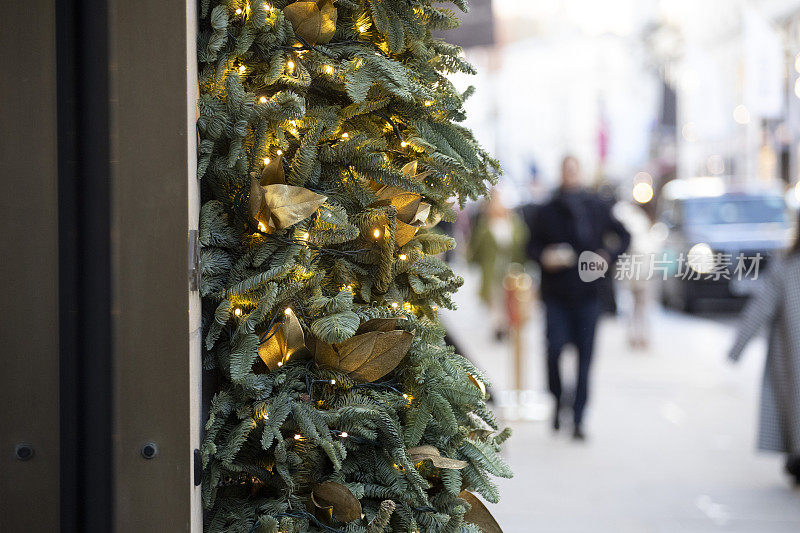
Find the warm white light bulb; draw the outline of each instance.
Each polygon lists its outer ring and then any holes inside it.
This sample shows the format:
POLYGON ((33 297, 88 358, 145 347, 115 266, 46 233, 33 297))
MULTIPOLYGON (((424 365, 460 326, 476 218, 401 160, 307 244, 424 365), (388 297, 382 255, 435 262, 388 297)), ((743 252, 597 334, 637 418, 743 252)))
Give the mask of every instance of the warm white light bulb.
POLYGON ((246 71, 246 66, 244 65, 240 65, 239 68, 239 73, 242 74, 246 71))
POLYGON ((263 232, 266 231, 266 226, 261 222, 259 222, 258 225, 258 229, 263 232))
POLYGON ((342 140, 343 139, 347 139, 349 138, 349 134, 346 132, 341 135, 342 140))
POLYGON ((343 432, 340 433, 340 435, 342 438, 346 438, 350 435, 348 433, 343 431, 343 432))
POLYGON ((270 163, 271 159, 269 157, 265 157, 263 160, 264 164, 267 165, 270 163))
POLYGON ((330 384, 333 385, 337 384, 336 383, 336 381, 337 380, 334 379, 330 380, 330 384))
POLYGON ((261 96, 259 100, 260 102, 260 103, 264 104, 267 103, 267 98, 265 96, 261 96))
POLYGON ((407 259, 407 255, 405 254, 401 254, 400 253, 399 258, 401 261, 405 261, 407 259))
POLYGON ((287 307, 284 312, 285 312, 285 315, 291 315, 293 311, 292 310, 290 307, 287 307))
POLYGON ((323 68, 323 70, 326 74, 331 75, 333 74, 335 70, 334 69, 331 65, 325 65, 323 68))
POLYGON ((374 238, 376 238, 376 239, 380 237, 380 230, 378 229, 374 229, 373 234, 374 238))
POLYGON ((396 309, 397 307, 398 309, 399 304, 396 302, 392 302, 391 307, 396 309))
POLYGON ((242 14, 242 10, 241 8, 237 8, 235 11, 236 14, 238 15, 242 14))
POLYGON ((234 311, 234 315, 237 316, 237 317, 242 315, 242 311, 241 308, 236 308, 234 311))
POLYGON ((283 153, 283 151, 279 149, 279 150, 276 151, 277 155, 282 155, 283 153))
POLYGON ((404 148, 408 146, 408 143, 405 141, 401 141, 400 145, 404 148))
POLYGON ((295 434, 294 437, 295 440, 299 440, 303 437, 299 434, 295 434))
POLYGON ((287 62, 286 65, 289 70, 293 70, 295 66, 295 63, 291 60, 287 62))

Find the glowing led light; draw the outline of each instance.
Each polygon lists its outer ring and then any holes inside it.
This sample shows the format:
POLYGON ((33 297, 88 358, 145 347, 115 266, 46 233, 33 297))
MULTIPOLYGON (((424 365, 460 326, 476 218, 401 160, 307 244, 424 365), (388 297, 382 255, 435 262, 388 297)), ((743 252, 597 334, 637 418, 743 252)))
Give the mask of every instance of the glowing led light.
POLYGON ((287 316, 292 314, 293 312, 291 308, 289 307, 287 307, 284 312, 287 316))
POLYGON ((404 148, 408 146, 408 143, 405 141, 401 141, 400 145, 404 148))
POLYGON ((380 230, 376 228, 375 230, 374 228, 373 235, 375 239, 379 238, 381 234, 380 230))
POLYGON ((283 364, 282 360, 281 362, 280 360, 277 364, 278 367, 281 367, 283 364))
POLYGON ((401 254, 400 253, 399 258, 401 261, 405 261, 407 259, 407 255, 405 254, 401 254))
POLYGON ((733 117, 736 122, 743 125, 750 123, 750 114, 748 108, 742 104, 738 104, 735 108, 733 112, 733 117))
POLYGON ((287 67, 290 71, 294 69, 295 65, 295 64, 293 61, 289 60, 286 64, 287 67))
POLYGON ((433 101, 427 100, 424 103, 425 106, 431 106, 433 105, 433 101))
POLYGON ((330 382, 331 385, 335 385, 336 384, 336 380, 335 379, 331 379, 330 382))
POLYGON ((340 437, 345 438, 346 438, 350 435, 348 433, 343 431, 343 432, 340 433, 340 437))
POLYGON ((263 419, 266 420, 270 419, 269 418, 269 414, 265 412, 263 415, 263 419))
POLYGON ((259 100, 260 102, 260 103, 264 104, 267 103, 267 98, 265 96, 261 96, 259 100))
POLYGON ((653 197, 654 193, 653 188, 649 183, 645 182, 640 182, 635 184, 633 188, 632 193, 634 200, 642 204, 649 202, 653 197))
POLYGON ((341 135, 342 140, 343 139, 347 139, 349 138, 349 134, 346 132, 341 135))
POLYGON ((299 434, 295 434, 294 437, 295 440, 301 440, 302 436, 299 434))
POLYGON ((362 33, 364 33, 368 31, 369 27, 369 25, 367 24, 363 24, 358 26, 358 31, 362 33))
POLYGON ((242 311, 241 308, 236 308, 234 311, 234 315, 237 316, 237 317, 242 315, 242 311))
POLYGON ((269 157, 265 157, 263 160, 264 164, 267 165, 270 163, 271 159, 269 157))
POLYGON ((334 67, 330 65, 325 65, 323 68, 323 72, 329 75, 332 75, 335 71, 334 67))
POLYGON ((682 128, 681 133, 685 140, 689 142, 697 142, 698 138, 696 130, 696 124, 693 122, 687 122, 682 128))
POLYGON ((272 6, 268 3, 264 3, 263 6, 264 7, 266 11, 270 11, 272 8, 272 6))
POLYGON ((261 221, 260 223, 259 221, 258 226, 259 231, 266 231, 266 227, 261 221))
POLYGON ((715 264, 715 259, 714 254, 710 246, 706 243, 698 243, 691 247, 687 255, 687 263, 692 269, 701 274, 705 274, 711 272, 715 264))
POLYGON ((246 66, 244 65, 240 65, 239 68, 239 73, 242 74, 246 71, 246 66))
POLYGON ((283 153, 283 151, 279 149, 276 151, 277 155, 282 155, 283 153))
POLYGON ((237 15, 241 15, 243 11, 242 10, 241 8, 237 8, 235 11, 235 12, 237 15))
POLYGON ((392 302, 391 307, 396 309, 397 307, 398 309, 399 304, 396 302, 392 302))
POLYGON ((408 394, 403 394, 403 398, 406 399, 408 399, 409 395, 408 397, 408 394))
POLYGON ((308 232, 304 232, 301 236, 301 240, 304 240, 302 241, 308 240, 309 236, 309 234, 308 232))

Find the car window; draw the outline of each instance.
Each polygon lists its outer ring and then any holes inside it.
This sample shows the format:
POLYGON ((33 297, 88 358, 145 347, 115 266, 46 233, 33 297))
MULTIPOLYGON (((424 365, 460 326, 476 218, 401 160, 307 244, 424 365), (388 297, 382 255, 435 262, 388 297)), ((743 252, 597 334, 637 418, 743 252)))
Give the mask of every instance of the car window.
POLYGON ((684 220, 687 224, 698 225, 773 223, 786 223, 785 203, 781 196, 748 196, 734 197, 724 196, 712 198, 698 198, 688 199, 683 202, 684 214, 684 220))

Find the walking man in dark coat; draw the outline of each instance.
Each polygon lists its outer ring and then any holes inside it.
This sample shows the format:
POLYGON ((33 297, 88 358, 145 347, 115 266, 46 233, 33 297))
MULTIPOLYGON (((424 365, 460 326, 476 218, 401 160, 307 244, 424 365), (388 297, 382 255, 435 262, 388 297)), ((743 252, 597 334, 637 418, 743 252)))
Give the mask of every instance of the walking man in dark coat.
POLYGON ((571 343, 577 348, 578 360, 577 382, 573 407, 574 413, 574 439, 584 440, 582 424, 588 397, 589 374, 592 357, 596 325, 600 312, 597 280, 591 275, 582 280, 579 268, 579 257, 585 268, 590 261, 595 269, 599 263, 609 265, 629 246, 630 236, 621 223, 614 218, 607 203, 582 186, 579 163, 575 157, 566 156, 562 163, 561 185, 549 202, 542 206, 530 222, 531 241, 528 250, 531 259, 541 265, 541 293, 546 311, 546 324, 548 384, 555 401, 553 428, 559 430, 562 404, 562 384, 559 364, 562 351, 566 344, 571 343))

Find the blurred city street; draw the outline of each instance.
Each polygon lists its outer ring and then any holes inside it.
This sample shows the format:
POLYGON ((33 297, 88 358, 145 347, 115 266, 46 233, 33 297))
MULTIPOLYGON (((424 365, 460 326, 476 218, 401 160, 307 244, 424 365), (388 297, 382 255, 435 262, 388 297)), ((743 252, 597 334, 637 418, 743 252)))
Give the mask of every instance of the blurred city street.
MULTIPOLYGON (((728 363, 724 356, 732 341, 735 315, 709 318, 653 309, 650 349, 633 351, 627 345, 625 322, 625 297, 622 293, 620 316, 601 320, 587 422, 588 441, 578 444, 569 438, 571 429, 568 419, 560 434, 553 434, 550 425, 551 409, 546 387, 543 353, 543 319, 539 310, 533 313, 524 333, 527 357, 525 373, 529 421, 504 421, 515 430, 504 451, 516 478, 500 481, 501 503, 489 507, 507 533, 528 532, 557 533, 709 533, 717 531, 747 533, 795 533, 800 530, 800 490, 792 490, 783 470, 784 456, 759 454, 755 449, 758 398, 765 347, 763 339, 751 345, 738 367, 728 363)), ((512 343, 495 341, 486 310, 475 299, 477 276, 463 264, 458 270, 465 275, 465 284, 457 295, 458 311, 443 313, 443 319, 459 349, 488 374, 499 413, 506 412, 507 392, 512 386, 512 343)), ((567 380, 572 377, 570 356, 563 361, 567 380)))

